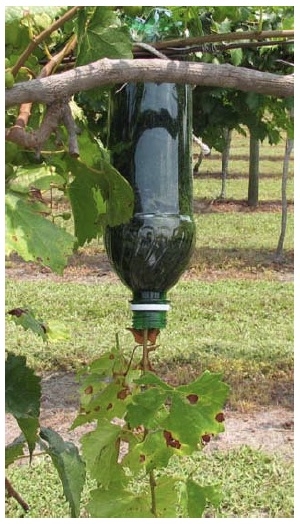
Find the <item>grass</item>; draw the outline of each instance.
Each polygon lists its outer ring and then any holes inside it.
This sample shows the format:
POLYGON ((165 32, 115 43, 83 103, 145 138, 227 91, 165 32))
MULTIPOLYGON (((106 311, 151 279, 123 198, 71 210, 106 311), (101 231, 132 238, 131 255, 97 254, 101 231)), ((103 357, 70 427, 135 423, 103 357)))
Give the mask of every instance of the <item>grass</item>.
MULTIPOLYGON (((209 200, 218 198, 221 193, 220 166, 217 172, 219 176, 213 176, 210 174, 201 174, 195 179, 194 186, 194 196, 196 200, 201 198, 209 200)), ((270 202, 276 202, 280 203, 281 199, 281 175, 276 178, 275 177, 261 178, 259 186, 259 203, 270 202)), ((247 176, 235 177, 237 178, 230 177, 227 179, 226 186, 226 199, 231 200, 246 200, 248 192, 247 181, 247 176)), ((287 184, 287 196, 288 200, 293 200, 294 189, 293 184, 293 178, 289 177, 287 184)), ((205 160, 205 162, 209 162, 209 160, 205 160)), ((206 165, 202 167, 204 169, 206 165)))
MULTIPOLYGON (((159 337, 159 346, 152 359, 158 373, 173 384, 187 383, 206 369, 222 373, 231 390, 227 407, 247 411, 282 406, 293 410, 294 318, 294 286, 289 277, 293 271, 294 223, 293 208, 289 210, 285 249, 285 263, 280 266, 273 261, 280 231, 280 208, 273 207, 252 211, 244 209, 231 212, 209 208, 199 214, 199 204, 217 198, 221 189, 220 172, 221 156, 213 152, 212 157, 204 159, 194 185, 197 244, 188 272, 169 293, 172 308, 168 315, 168 324, 159 337)), ((132 293, 119 283, 82 284, 73 282, 55 282, 45 279, 37 281, 6 280, 6 309, 30 306, 43 321, 59 320, 65 324, 70 337, 45 344, 30 332, 17 326, 6 316, 6 350, 26 355, 29 364, 39 373, 56 370, 75 371, 115 345, 116 332, 123 350, 130 352, 134 345, 132 334, 125 328, 132 326, 128 303, 132 293)), ((240 447, 227 452, 199 453, 169 465, 186 476, 192 469, 203 484, 219 484, 224 497, 219 510, 208 508, 205 516, 211 518, 293 518, 293 463, 277 455, 270 455, 248 447, 240 447)), ((68 510, 56 472, 46 458, 35 457, 31 467, 14 465, 9 467, 9 477, 13 485, 33 507, 26 516, 12 498, 6 504, 6 518, 68 518, 68 510)), ((261 148, 260 204, 280 202, 282 165, 284 143, 271 147, 264 143, 261 148)), ((248 141, 236 134, 233 141, 227 186, 227 198, 237 201, 247 198, 248 141)), ((93 243, 86 251, 94 256, 103 251, 102 241, 93 243)), ((293 160, 288 185, 288 199, 293 201, 293 160)))
MULTIPOLYGON (((272 401, 274 377, 277 376, 277 389, 291 379, 293 363, 293 284, 270 281, 226 281, 214 282, 191 281, 179 283, 169 294, 172 306, 169 316, 167 329, 162 331, 160 338, 161 347, 154 357, 154 364, 175 382, 187 381, 188 376, 197 374, 206 368, 217 371, 226 370, 225 377, 232 387, 231 405, 251 400, 266 404, 272 401)), ((6 291, 8 311, 15 305, 34 308, 43 321, 60 319, 69 331, 70 339, 45 344, 32 333, 15 326, 8 318, 6 335, 8 351, 26 354, 28 363, 40 372, 53 369, 77 370, 83 362, 88 362, 114 346, 117 330, 121 346, 129 351, 134 347, 132 336, 126 329, 132 324, 128 304, 131 294, 120 284, 109 284, 89 285, 69 283, 40 282, 38 288, 35 282, 20 282, 8 281, 6 291)))
MULTIPOLYGON (((170 474, 185 478, 193 471, 193 479, 203 486, 218 486, 222 494, 222 500, 218 509, 208 506, 202 518, 293 518, 293 493, 292 488, 294 476, 293 464, 285 461, 278 455, 270 456, 257 450, 251 449, 247 445, 227 452, 214 452, 213 457, 209 454, 195 452, 193 456, 182 459, 174 456, 167 469, 170 474)), ((32 465, 11 466, 9 475, 10 481, 30 506, 30 511, 25 514, 14 499, 9 499, 6 504, 6 518, 69 518, 68 506, 64 499, 62 488, 55 469, 50 461, 46 458, 35 458, 32 465)), ((81 519, 86 517, 84 508, 88 500, 88 491, 93 486, 89 481, 82 495, 82 510, 81 519)))

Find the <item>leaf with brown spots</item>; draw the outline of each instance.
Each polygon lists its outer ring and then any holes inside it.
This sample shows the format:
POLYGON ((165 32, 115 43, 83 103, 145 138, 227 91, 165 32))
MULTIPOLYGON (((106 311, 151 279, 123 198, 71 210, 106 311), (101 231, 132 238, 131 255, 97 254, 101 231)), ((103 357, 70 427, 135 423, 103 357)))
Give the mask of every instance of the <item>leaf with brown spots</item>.
POLYGON ((225 421, 225 417, 223 412, 218 413, 215 417, 215 420, 220 423, 224 422, 225 421))
POLYGON ((124 400, 127 396, 131 394, 129 389, 128 387, 121 390, 117 393, 117 398, 121 400, 124 400))
POLYGON ((205 444, 209 443, 211 439, 211 435, 207 434, 203 434, 205 435, 202 435, 201 440, 203 444, 205 444))
POLYGON ((177 449, 180 449, 181 447, 181 443, 176 439, 174 439, 170 431, 164 430, 163 433, 164 437, 166 441, 167 446, 173 447, 177 449))
POLYGON ((185 397, 189 400, 190 404, 195 404, 197 403, 199 398, 198 395, 194 394, 190 394, 185 397))

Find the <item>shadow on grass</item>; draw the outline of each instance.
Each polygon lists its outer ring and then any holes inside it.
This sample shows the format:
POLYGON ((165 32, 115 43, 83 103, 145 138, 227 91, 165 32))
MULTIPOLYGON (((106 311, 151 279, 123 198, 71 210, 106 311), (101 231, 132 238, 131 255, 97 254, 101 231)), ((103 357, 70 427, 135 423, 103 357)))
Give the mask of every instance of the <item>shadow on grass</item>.
POLYGON ((292 274, 294 271, 294 250, 285 250, 281 261, 279 263, 276 259, 274 250, 270 250, 234 248, 221 248, 195 247, 190 266, 192 271, 196 274, 205 271, 213 272, 225 271, 250 272, 254 274, 264 273, 266 271, 270 271, 277 272, 281 274, 289 274, 288 280, 292 280, 292 274))
MULTIPOLYGON (((208 166, 203 165, 199 171, 194 170, 193 174, 194 178, 206 180, 212 179, 216 179, 221 181, 222 177, 221 173, 221 169, 217 171, 209 171, 208 166)), ((238 171, 232 171, 227 174, 227 180, 239 179, 243 179, 248 181, 249 177, 249 173, 242 173, 238 171)), ((269 178, 275 180, 282 180, 282 173, 275 173, 270 171, 268 172, 264 172, 260 174, 260 179, 267 179, 269 178)))
POLYGON ((293 356, 286 360, 270 363, 254 361, 247 359, 234 359, 221 355, 224 353, 223 348, 219 347, 219 356, 217 347, 213 344, 211 356, 207 354, 209 347, 205 346, 205 354, 197 353, 197 356, 191 355, 184 359, 176 359, 170 362, 161 362, 159 368, 159 374, 168 382, 174 386, 187 384, 199 377, 206 370, 215 373, 221 373, 223 381, 231 387, 227 405, 230 409, 246 411, 256 409, 260 406, 273 406, 293 410, 294 402, 293 356))
MULTIPOLYGON (((193 209, 194 213, 208 213, 241 212, 245 213, 268 212, 274 212, 281 213, 282 205, 281 200, 271 200, 260 202, 256 207, 249 206, 246 199, 222 199, 194 198, 193 205, 193 209)), ((293 210, 294 202, 292 199, 287 202, 289 210, 293 210)))

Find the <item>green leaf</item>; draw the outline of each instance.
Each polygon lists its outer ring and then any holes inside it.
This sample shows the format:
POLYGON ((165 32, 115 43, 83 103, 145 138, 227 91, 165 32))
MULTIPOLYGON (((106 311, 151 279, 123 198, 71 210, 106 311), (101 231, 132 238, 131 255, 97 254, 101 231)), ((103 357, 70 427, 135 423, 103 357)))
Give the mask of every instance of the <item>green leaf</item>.
POLYGON ((11 319, 18 325, 22 326, 24 330, 30 330, 37 335, 42 337, 45 342, 47 339, 46 330, 46 326, 41 320, 37 320, 33 311, 28 308, 23 308, 19 307, 12 309, 7 313, 11 315, 11 319))
POLYGON ((107 421, 102 421, 97 429, 84 435, 81 439, 83 454, 86 464, 91 476, 104 488, 108 488, 111 483, 117 478, 121 483, 122 475, 122 467, 118 464, 119 446, 118 448, 119 439, 122 429, 119 425, 113 424, 107 421))
POLYGON ((28 192, 32 186, 33 187, 42 191, 46 191, 52 186, 56 186, 63 187, 65 182, 64 178, 60 175, 56 173, 49 166, 45 166, 33 167, 27 166, 25 167, 18 167, 15 173, 14 179, 9 186, 12 191, 21 192, 28 192))
POLYGON ((200 397, 199 400, 202 405, 211 406, 213 410, 220 410, 224 404, 228 396, 230 388, 227 384, 222 381, 222 373, 212 373, 207 370, 194 381, 186 385, 178 386, 175 391, 186 394, 196 394, 200 397))
POLYGON ((247 95, 245 100, 247 105, 251 111, 255 112, 260 109, 263 105, 266 99, 265 95, 257 94, 259 93, 250 92, 245 94, 247 95))
POLYGON ((63 322, 56 320, 50 320, 45 323, 46 332, 46 336, 47 340, 51 341, 66 340, 70 339, 70 331, 63 322))
POLYGON ((153 516, 150 510, 150 497, 143 493, 136 496, 125 490, 120 489, 120 486, 110 487, 109 490, 105 490, 99 489, 91 491, 91 500, 88 505, 87 508, 91 516, 95 518, 152 518, 153 516))
POLYGON ((25 440, 23 434, 20 435, 20 436, 16 438, 13 442, 5 446, 5 468, 6 468, 16 460, 20 458, 24 455, 24 446, 25 440))
POLYGON ((37 438, 37 433, 39 425, 40 402, 41 392, 40 377, 36 376, 33 370, 26 366, 26 358, 23 356, 17 356, 9 352, 5 364, 5 409, 7 413, 11 413, 15 418, 26 439, 31 457, 34 449, 37 438))
POLYGON ((13 193, 6 194, 6 255, 16 252, 26 261, 33 261, 38 262, 50 268, 61 275, 67 263, 68 257, 72 254, 75 238, 63 229, 57 226, 41 215, 40 208, 37 202, 31 202, 13 193))
POLYGON ((74 444, 70 442, 65 442, 54 430, 47 428, 42 428, 40 432, 40 437, 48 443, 47 452, 49 454, 62 482, 64 494, 70 506, 71 514, 71 518, 78 518, 80 511, 80 499, 86 476, 85 471, 85 465, 79 454, 78 450, 74 444))
POLYGON ((176 510, 178 503, 178 496, 176 488, 177 481, 173 477, 162 476, 156 479, 156 483, 155 492, 156 500, 157 518, 176 518, 177 514, 176 510))
POLYGON ((145 372, 140 378, 133 381, 137 384, 144 385, 154 385, 159 386, 162 390, 169 391, 173 391, 174 388, 173 388, 160 379, 158 376, 151 372, 145 372))
POLYGON ((231 57, 231 61, 234 66, 238 66, 242 63, 243 57, 243 50, 240 48, 236 48, 238 49, 231 49, 230 52, 231 57))
POLYGON ((64 7, 48 6, 34 6, 26 7, 26 12, 24 11, 24 7, 14 6, 10 6, 5 8, 5 22, 8 23, 12 22, 16 20, 21 20, 30 13, 31 15, 40 14, 47 14, 54 21, 56 17, 60 16, 65 9, 64 7))
POLYGON ((201 518, 204 510, 207 504, 210 503, 216 507, 220 504, 221 499, 221 495, 219 491, 216 487, 212 486, 208 486, 202 487, 192 480, 188 479, 186 483, 187 499, 187 509, 189 518, 201 518))
POLYGON ((69 166, 70 170, 74 176, 74 180, 69 187, 69 194, 74 215, 75 231, 80 246, 103 233, 103 230, 106 225, 115 226, 129 221, 132 216, 133 208, 133 194, 132 189, 128 182, 103 158, 98 157, 97 168, 90 167, 79 160, 69 159, 69 166))
POLYGON ((137 472, 141 467, 145 467, 147 473, 158 468, 164 468, 168 465, 170 458, 174 453, 174 448, 167 446, 162 431, 150 431, 142 442, 134 445, 122 462, 123 466, 128 466, 133 472, 137 472))
POLYGON ((119 23, 118 18, 114 12, 104 7, 96 7, 92 16, 85 26, 85 30, 81 35, 79 42, 79 50, 77 56, 76 65, 85 65, 105 57, 106 58, 132 58, 132 44, 127 26, 121 27, 119 23))
POLYGON ((151 388, 141 392, 141 393, 134 395, 132 399, 132 403, 128 405, 127 409, 127 413, 125 419, 132 429, 133 428, 142 425, 150 430, 153 426, 153 422, 156 426, 156 422, 155 420, 157 412, 165 402, 167 397, 167 393, 165 392, 161 393, 158 388, 151 388))
POLYGON ((179 386, 172 395, 170 414, 164 422, 166 430, 172 432, 172 438, 178 440, 181 445, 186 445, 196 450, 200 441, 202 436, 206 434, 214 435, 225 430, 222 423, 218 422, 216 418, 217 414, 221 412, 229 391, 229 387, 220 380, 221 375, 211 373, 207 370, 195 381, 185 386, 179 386))

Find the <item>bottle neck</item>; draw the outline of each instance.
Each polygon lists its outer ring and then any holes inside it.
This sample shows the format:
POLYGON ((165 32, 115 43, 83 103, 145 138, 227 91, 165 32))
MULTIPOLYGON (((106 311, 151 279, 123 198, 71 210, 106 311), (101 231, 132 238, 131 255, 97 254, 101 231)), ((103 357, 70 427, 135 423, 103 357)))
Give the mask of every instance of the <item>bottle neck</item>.
POLYGON ((133 326, 136 329, 152 329, 154 328, 161 329, 166 327, 167 319, 167 312, 170 308, 169 302, 166 298, 166 292, 143 292, 134 293, 131 303, 133 326))

